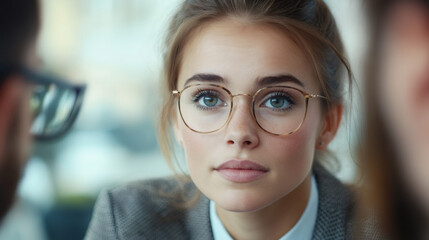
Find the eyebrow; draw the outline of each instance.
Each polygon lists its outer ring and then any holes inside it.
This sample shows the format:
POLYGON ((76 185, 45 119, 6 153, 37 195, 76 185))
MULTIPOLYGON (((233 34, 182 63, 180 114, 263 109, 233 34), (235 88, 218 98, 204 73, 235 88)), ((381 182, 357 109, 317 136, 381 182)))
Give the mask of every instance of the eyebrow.
POLYGON ((218 83, 225 83, 225 79, 219 75, 213 74, 199 73, 201 74, 196 74, 194 75, 188 79, 186 81, 184 85, 185 86, 187 86, 190 82, 197 81, 207 82, 218 83))
POLYGON ((289 74, 287 74, 285 75, 269 76, 258 79, 257 82, 258 87, 262 87, 264 86, 277 84, 291 82, 296 84, 302 87, 304 87, 304 83, 294 76, 289 74))
MULTIPOLYGON (((263 86, 278 84, 290 82, 294 83, 302 87, 304 87, 304 83, 294 76, 289 74, 282 74, 280 75, 272 76, 268 76, 260 78, 257 79, 257 86, 260 87, 265 87, 263 86)), ((187 79, 184 86, 186 86, 190 83, 194 81, 206 82, 215 83, 221 83, 225 84, 227 81, 222 77, 218 75, 214 74, 200 73, 201 74, 196 74, 191 77, 187 79)))

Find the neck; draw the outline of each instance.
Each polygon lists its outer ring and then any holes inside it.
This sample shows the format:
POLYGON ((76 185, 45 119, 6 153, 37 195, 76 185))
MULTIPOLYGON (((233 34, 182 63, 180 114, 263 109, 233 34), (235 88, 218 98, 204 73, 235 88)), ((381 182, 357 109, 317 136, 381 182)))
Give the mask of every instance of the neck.
POLYGON ((309 200, 311 185, 311 175, 310 173, 301 184, 290 193, 268 206, 254 212, 232 212, 216 207, 216 211, 220 219, 230 234, 235 239, 247 239, 251 240, 256 239, 279 239, 293 228, 299 220, 305 209, 309 200))

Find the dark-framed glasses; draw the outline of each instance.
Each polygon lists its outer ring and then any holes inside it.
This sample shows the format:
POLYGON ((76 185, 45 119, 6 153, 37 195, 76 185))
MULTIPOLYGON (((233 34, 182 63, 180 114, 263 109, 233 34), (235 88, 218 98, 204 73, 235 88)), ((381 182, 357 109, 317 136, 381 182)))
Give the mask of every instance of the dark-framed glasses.
MULTIPOLYGON (((62 136, 70 129, 78 114, 82 105, 84 94, 86 89, 86 85, 75 85, 68 83, 62 79, 56 77, 31 70, 27 68, 13 68, 9 70, 9 74, 18 74, 22 76, 24 80, 32 84, 32 92, 30 98, 30 108, 32 112, 33 119, 30 130, 32 135, 39 140, 50 140, 62 136)), ((7 69, 0 70, 1 76, 8 72, 7 69)))
POLYGON ((234 102, 233 99, 237 96, 246 96, 252 98, 251 113, 258 126, 266 132, 276 135, 289 135, 298 131, 306 118, 309 101, 309 99, 316 98, 327 99, 323 95, 311 94, 290 86, 270 86, 262 88, 257 91, 253 95, 247 94, 239 94, 233 95, 229 90, 222 86, 214 84, 194 84, 186 86, 182 91, 175 90, 171 93, 178 97, 178 106, 181 117, 186 126, 192 131, 200 133, 211 133, 221 130, 230 120, 232 115, 234 102))

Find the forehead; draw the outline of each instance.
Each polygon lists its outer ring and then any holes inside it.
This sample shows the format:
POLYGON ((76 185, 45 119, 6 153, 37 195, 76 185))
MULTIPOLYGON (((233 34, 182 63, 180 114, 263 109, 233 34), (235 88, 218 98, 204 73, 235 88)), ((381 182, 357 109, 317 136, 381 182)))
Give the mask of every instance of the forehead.
POLYGON ((316 80, 311 63, 302 50, 292 39, 286 31, 272 25, 251 23, 243 20, 231 18, 227 18, 217 21, 206 23, 196 30, 188 40, 182 52, 183 56, 181 66, 179 73, 178 85, 179 89, 183 87, 187 79, 196 74, 215 74, 220 76, 226 80, 225 85, 232 90, 235 88, 241 90, 250 90, 256 83, 256 79, 268 76, 285 75, 292 75, 304 83, 304 90, 310 91, 314 91, 318 89, 316 80))

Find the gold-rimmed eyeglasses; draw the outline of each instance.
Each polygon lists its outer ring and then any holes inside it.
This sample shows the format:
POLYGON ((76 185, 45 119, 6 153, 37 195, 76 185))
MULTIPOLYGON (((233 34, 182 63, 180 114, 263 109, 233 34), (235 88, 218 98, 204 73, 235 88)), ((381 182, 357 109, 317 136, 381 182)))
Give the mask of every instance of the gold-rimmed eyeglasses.
POLYGON ((311 94, 290 86, 269 86, 259 89, 253 95, 247 94, 239 94, 233 95, 229 90, 222 86, 214 84, 193 84, 186 86, 182 91, 173 90, 172 94, 178 97, 178 106, 181 117, 186 126, 191 130, 198 133, 212 133, 220 130, 230 121, 233 109, 233 98, 237 96, 247 96, 252 98, 251 114, 259 127, 266 132, 276 135, 289 135, 298 131, 306 118, 309 99, 314 98, 318 98, 327 99, 323 95, 311 94))

